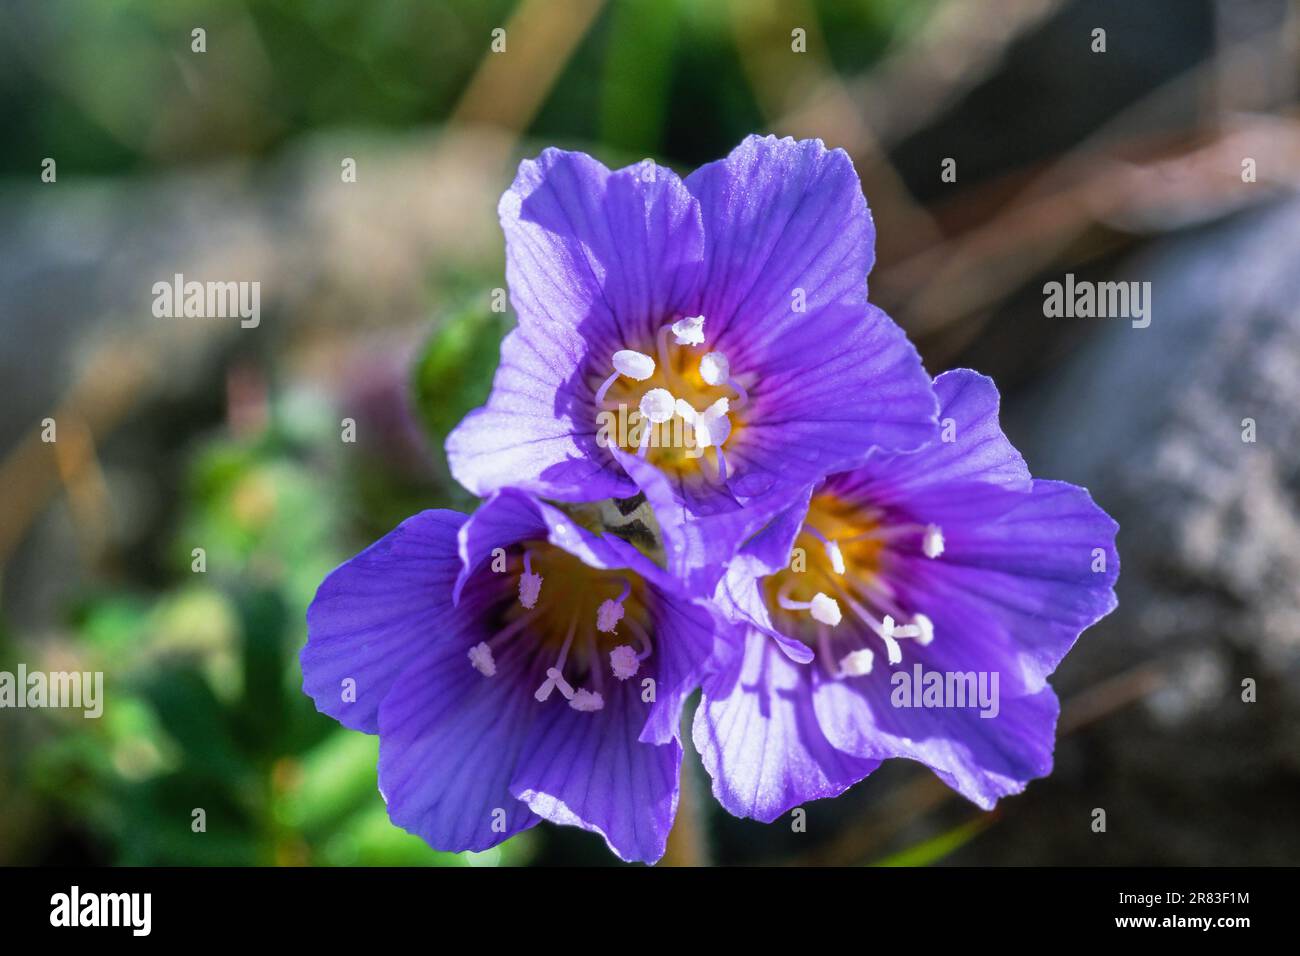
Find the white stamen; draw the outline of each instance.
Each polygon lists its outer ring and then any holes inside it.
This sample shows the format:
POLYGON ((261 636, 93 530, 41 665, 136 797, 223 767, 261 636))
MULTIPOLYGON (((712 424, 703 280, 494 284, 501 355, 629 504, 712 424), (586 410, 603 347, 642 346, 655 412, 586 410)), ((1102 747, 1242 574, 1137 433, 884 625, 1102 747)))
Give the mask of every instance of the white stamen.
POLYGON ((566 682, 562 674, 562 669, 565 663, 576 631, 577 617, 575 613, 570 622, 569 628, 559 654, 555 665, 546 671, 546 678, 535 692, 534 697, 540 702, 545 702, 549 697, 554 689, 558 687, 567 699, 572 699, 573 695, 572 687, 566 682))
POLYGON ((527 609, 532 609, 536 604, 538 600, 543 581, 543 577, 531 571, 531 554, 525 551, 524 560, 524 570, 520 577, 518 584, 518 594, 521 605, 527 609))
POLYGON ((825 545, 826 552, 831 562, 834 573, 841 575, 846 574, 846 566, 842 552, 837 542, 831 541, 827 541, 825 545))
POLYGON ((833 627, 838 625, 842 619, 842 614, 837 601, 822 592, 818 592, 813 598, 809 606, 809 611, 814 620, 833 627))
MULTIPOLYGON (((568 700, 572 700, 575 694, 573 687, 566 680, 558 667, 553 667, 548 669, 546 673, 549 683, 554 687, 560 690, 561 694, 568 700)), ((546 695, 549 696, 549 690, 546 695)))
POLYGON ((708 385, 717 386, 723 385, 730 379, 730 366, 727 357, 721 351, 712 351, 703 356, 700 362, 699 369, 701 376, 708 385))
POLYGON ((597 629, 602 632, 613 633, 619 621, 623 619, 625 611, 623 604, 629 596, 631 588, 630 582, 624 579, 622 591, 616 599, 607 599, 598 607, 597 616, 597 629))
POLYGON ((582 712, 594 712, 603 709, 604 703, 602 694, 590 692, 585 689, 579 689, 569 700, 569 705, 575 710, 582 712))
POLYGON ((697 441, 701 448, 721 447, 730 435, 731 423, 727 416, 729 409, 729 400, 725 397, 719 399, 702 412, 698 413, 693 423, 696 433, 697 441))
POLYGON ((803 529, 821 542, 835 573, 842 576, 846 573, 846 566, 842 552, 837 542, 826 538, 821 532, 811 525, 804 525, 803 529))
POLYGON ((700 374, 706 383, 712 386, 726 386, 732 388, 737 394, 737 404, 743 406, 748 400, 747 390, 741 384, 732 377, 729 361, 725 354, 716 350, 708 353, 702 357, 699 367, 700 374))
POLYGON ((698 416, 698 412, 685 400, 680 398, 676 400, 675 407, 676 414, 683 418, 688 424, 694 424, 698 416))
POLYGON ((496 667, 492 651, 487 642, 480 642, 469 650, 468 657, 473 667, 485 677, 493 677, 496 673, 496 667))
POLYGON ((615 630, 616 625, 623 617, 625 612, 622 604, 608 598, 599 606, 597 614, 597 629, 602 632, 611 633, 615 630))
POLYGON ((640 661, 634 649, 629 645, 619 645, 610 652, 609 657, 612 673, 619 680, 624 681, 635 676, 638 671, 640 661))
POLYGON ((887 614, 883 620, 881 630, 878 635, 886 645, 887 655, 890 664, 895 665, 902 662, 902 650, 896 639, 896 630, 894 618, 887 614))
POLYGON ((693 317, 685 317, 672 324, 671 329, 675 337, 676 344, 690 346, 698 345, 704 343, 704 325, 705 317, 701 315, 693 317))
POLYGON ((788 593, 790 585, 786 585, 777 596, 778 605, 787 610, 808 610, 813 618, 820 623, 835 627, 842 621, 842 615, 838 602, 822 592, 817 592, 810 602, 796 601, 789 598, 788 593))
POLYGON ((650 356, 634 350, 619 350, 613 354, 613 366, 621 374, 638 381, 643 381, 649 378, 654 374, 655 366, 655 360, 650 356))
POLYGON ((923 551, 928 558, 934 559, 943 554, 945 546, 944 536, 940 527, 931 523, 926 527, 923 538, 923 551))
POLYGON ((658 424, 664 423, 672 418, 676 409, 677 399, 665 388, 655 388, 646 392, 640 401, 639 408, 642 414, 651 422, 658 424))
MULTIPOLYGON (((862 597, 872 606, 870 610, 857 601, 848 591, 837 585, 838 592, 847 603, 854 614, 878 636, 885 645, 889 663, 895 665, 902 662, 902 650, 899 639, 915 639, 922 647, 930 644, 934 638, 933 622, 925 615, 920 613, 912 614, 910 624, 899 626, 893 614, 905 614, 887 594, 875 591, 870 595, 863 593, 862 597), (882 621, 874 615, 881 611, 886 611, 882 621)), ((869 582, 863 581, 858 584, 863 586, 869 582)))
POLYGON ((861 676, 871 673, 874 661, 874 654, 870 649, 864 648, 852 652, 844 656, 839 663, 841 675, 853 677, 861 676))
POLYGON ((934 630, 932 621, 926 615, 918 613, 913 616, 913 624, 918 630, 916 637, 918 643, 922 646, 927 646, 934 640, 934 630))
POLYGON ((624 375, 638 381, 644 381, 653 375, 656 363, 652 357, 634 350, 619 350, 614 353, 612 360, 615 370, 601 385, 595 394, 594 401, 598 406, 603 402, 610 389, 620 376, 624 375))
POLYGON ((637 638, 638 642, 640 646, 640 650, 637 654, 637 659, 644 662, 651 654, 653 650, 653 646, 648 632, 637 622, 635 618, 629 618, 627 621, 629 627, 637 638))

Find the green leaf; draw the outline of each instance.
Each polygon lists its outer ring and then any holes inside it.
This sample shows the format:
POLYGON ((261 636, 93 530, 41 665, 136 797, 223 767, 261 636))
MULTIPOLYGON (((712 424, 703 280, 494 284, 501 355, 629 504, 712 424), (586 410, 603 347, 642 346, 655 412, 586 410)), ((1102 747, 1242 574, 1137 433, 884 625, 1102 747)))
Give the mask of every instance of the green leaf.
POLYGON ((997 820, 997 813, 987 813, 979 816, 959 826, 868 865, 884 867, 910 867, 927 866, 939 861, 967 843, 997 820))

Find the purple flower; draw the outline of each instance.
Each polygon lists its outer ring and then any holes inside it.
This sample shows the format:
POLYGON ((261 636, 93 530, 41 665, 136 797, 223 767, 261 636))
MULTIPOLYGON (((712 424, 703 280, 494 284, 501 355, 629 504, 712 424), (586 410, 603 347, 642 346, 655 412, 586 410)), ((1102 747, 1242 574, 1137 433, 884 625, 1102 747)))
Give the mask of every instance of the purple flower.
POLYGON ((768 821, 805 800, 838 794, 891 756, 923 761, 960 794, 985 808, 1050 771, 1058 704, 1047 679, 1084 629, 1114 609, 1118 558, 1113 544, 1117 527, 1081 487, 1033 478, 998 426, 998 394, 991 379, 960 369, 934 380, 941 407, 941 439, 912 454, 870 453, 859 468, 829 477, 747 543, 718 586, 717 601, 744 636, 706 683, 692 732, 720 800, 732 813, 768 821))
POLYGON ((624 539, 590 533, 578 520, 522 492, 508 490, 495 494, 469 518, 451 511, 426 511, 412 518, 327 576, 308 611, 308 642, 301 655, 305 689, 321 710, 349 728, 380 735, 379 782, 392 821, 444 851, 483 850, 544 819, 600 833, 622 859, 654 861, 661 857, 677 805, 680 759, 679 724, 683 700, 699 683, 702 667, 713 649, 714 620, 670 577, 624 539))
POLYGON ((649 161, 612 172, 586 154, 548 150, 524 164, 498 207, 506 239, 508 285, 520 324, 505 340, 490 399, 456 428, 446 444, 453 475, 481 496, 511 485, 553 500, 588 501, 646 494, 661 525, 670 571, 709 591, 738 545, 815 480, 858 461, 872 446, 895 451, 916 448, 935 435, 933 391, 913 347, 886 315, 867 303, 867 278, 874 256, 874 228, 849 156, 815 141, 749 137, 725 159, 702 167, 685 180, 649 161))

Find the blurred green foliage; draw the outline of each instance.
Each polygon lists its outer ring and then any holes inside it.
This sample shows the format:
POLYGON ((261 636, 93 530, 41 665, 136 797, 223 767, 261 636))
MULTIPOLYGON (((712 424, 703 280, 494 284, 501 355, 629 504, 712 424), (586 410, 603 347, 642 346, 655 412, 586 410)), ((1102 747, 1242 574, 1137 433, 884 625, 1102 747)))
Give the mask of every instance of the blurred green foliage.
MULTIPOLYGON (((236 157, 264 158, 305 132, 339 127, 404 129, 444 123, 488 49, 492 29, 506 25, 518 4, 509 0, 390 0, 360 4, 347 0, 118 0, 106 4, 76 0, 7 0, 0 39, 0 125, 9 130, 11 147, 0 152, 0 174, 31 175, 44 156, 57 156, 61 171, 111 172, 236 157), (191 30, 206 30, 206 53, 191 54, 191 30)), ((569 60, 527 134, 550 143, 600 142, 610 149, 666 157, 689 167, 719 157, 745 135, 768 125, 745 76, 735 36, 736 24, 761 13, 733 0, 611 0, 569 60)), ((925 19, 936 0, 811 0, 772 9, 824 40, 827 59, 840 70, 860 70, 925 19)))
POLYGON ((217 438, 203 443, 194 456, 178 533, 172 543, 175 574, 172 588, 150 597, 112 593, 88 599, 74 617, 78 669, 106 671, 109 705, 99 721, 45 711, 38 719, 58 722, 42 745, 31 750, 24 776, 58 815, 90 828, 113 863, 154 865, 251 864, 477 865, 519 861, 528 855, 528 835, 486 854, 441 854, 390 824, 376 786, 377 741, 318 714, 302 690, 297 653, 305 641, 305 611, 317 585, 345 556, 340 449, 331 416, 305 402, 296 403, 307 420, 294 420, 285 401, 263 433, 245 439, 217 438), (195 543, 203 546, 206 571, 193 571, 195 543), (196 809, 204 811, 205 832, 193 832, 196 809))

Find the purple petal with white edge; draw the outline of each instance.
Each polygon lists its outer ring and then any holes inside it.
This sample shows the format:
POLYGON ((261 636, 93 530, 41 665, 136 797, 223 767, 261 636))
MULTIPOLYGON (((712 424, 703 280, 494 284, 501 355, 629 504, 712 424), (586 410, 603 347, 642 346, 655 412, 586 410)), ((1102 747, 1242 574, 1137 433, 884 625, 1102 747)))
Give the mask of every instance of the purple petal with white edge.
POLYGON ((603 362, 617 349, 633 347, 682 310, 694 295, 703 253, 703 230, 698 203, 673 171, 646 161, 612 172, 586 154, 547 148, 537 159, 524 161, 512 186, 502 197, 498 210, 506 239, 507 277, 513 304, 523 324, 534 322, 548 329, 563 326, 578 328, 603 362))
POLYGON ((467 662, 465 646, 458 644, 404 672, 380 707, 379 785, 392 821, 442 851, 484 850, 539 822, 539 818, 509 792, 508 785, 536 712, 530 690, 508 675, 526 673, 527 648, 520 645, 508 646, 497 663, 497 677, 485 677, 467 662))
POLYGON ((644 744, 637 740, 646 715, 636 680, 613 688, 606 683, 605 706, 597 712, 580 712, 566 706, 545 707, 534 713, 523 754, 510 786, 511 792, 544 819, 601 834, 621 860, 655 862, 663 855, 678 802, 678 779, 682 750, 676 741, 661 745, 644 744))
POLYGON ((770 338, 780 339, 828 304, 866 303, 866 278, 874 260, 874 227, 852 161, 842 149, 827 150, 821 141, 749 136, 724 159, 701 167, 687 178, 686 186, 699 200, 705 235, 705 261, 699 304, 709 341, 726 350, 733 363, 748 357, 748 349, 770 338), (806 311, 797 314, 792 307, 796 288, 802 290, 806 311))
POLYGON ((751 365, 732 359, 733 375, 749 371, 754 377, 749 403, 726 449, 733 474, 727 487, 742 500, 815 481, 831 472, 855 466, 872 447, 896 451, 916 449, 939 437, 937 422, 938 401, 917 352, 900 328, 874 305, 830 306, 788 330, 783 339, 753 350, 751 365))
POLYGON ((613 370, 612 357, 617 350, 650 347, 657 327, 677 317, 693 297, 704 243, 697 203, 674 172, 647 161, 612 173, 586 154, 547 149, 538 159, 523 162, 513 186, 502 197, 499 210, 506 238, 507 280, 521 324, 503 342, 502 358, 487 405, 469 415, 447 440, 447 452, 454 477, 479 496, 509 485, 561 500, 584 501, 629 496, 636 491, 597 442, 598 423, 594 395, 599 383, 613 370))
POLYGON ((917 520, 934 522, 942 526, 946 549, 934 560, 914 551, 895 555, 884 572, 905 608, 928 615, 935 627, 933 643, 909 651, 923 657, 929 667, 944 670, 999 670, 1003 694, 1019 696, 1038 692, 1083 631, 1117 606, 1113 587, 1120 568, 1115 545, 1116 523, 1095 504, 1086 490, 1066 483, 1035 480, 1028 494, 985 483, 955 484, 928 489, 909 503, 917 520))
POLYGON ((912 691, 916 680, 915 668, 926 666, 906 661, 892 672, 907 675, 892 682, 877 672, 857 678, 830 679, 820 672, 814 675, 813 703, 819 724, 831 743, 847 753, 866 758, 906 757, 926 764, 951 787, 982 808, 991 809, 1000 797, 1022 791, 1029 780, 1045 776, 1051 772, 1056 723, 1060 705, 1050 686, 1028 696, 1013 698, 992 694, 991 674, 985 676, 988 706, 928 708, 916 705, 924 700, 912 691))
POLYGON ((800 491, 791 505, 774 517, 772 521, 745 543, 743 553, 756 560, 755 571, 763 575, 771 574, 789 566, 795 543, 806 519, 811 496, 816 486, 811 484, 800 491))
POLYGON ((936 399, 917 353, 901 331, 884 313, 867 303, 867 275, 874 258, 874 229, 853 164, 844 150, 827 150, 819 140, 800 141, 750 136, 725 159, 699 168, 685 185, 699 198, 705 233, 705 262, 699 301, 709 347, 727 354, 732 375, 748 387, 750 403, 725 450, 732 473, 727 488, 743 501, 817 480, 832 470, 848 467, 874 446, 895 450, 914 449, 936 436, 936 399))
POLYGON ((387 535, 339 567, 323 580, 307 612, 308 640, 300 655, 304 692, 314 700, 318 709, 352 729, 377 733, 380 704, 401 673, 445 645, 458 646, 456 638, 466 625, 452 613, 451 591, 460 569, 456 535, 467 518, 457 512, 433 510, 412 516, 387 535), (355 700, 344 699, 344 680, 355 681, 355 700))
POLYGON ((502 343, 501 361, 486 405, 469 413, 447 438, 446 447, 450 469, 458 482, 475 494, 484 495, 509 485, 565 501, 634 495, 635 488, 598 445, 594 391, 582 380, 582 370, 588 361, 588 344, 575 329, 559 325, 544 329, 524 325, 511 331, 502 343))
MULTIPOLYGON (((666 744, 680 739, 681 715, 686 698, 699 686, 706 667, 715 649, 715 634, 721 624, 702 608, 652 586, 655 649, 654 662, 655 700, 644 705, 645 719, 637 739, 647 744, 666 744)), ((632 690, 641 689, 641 679, 635 677, 627 682, 632 690)))
POLYGON ((865 468, 835 476, 828 484, 828 489, 843 496, 856 497, 881 505, 906 501, 919 487, 953 482, 986 481, 1012 488, 1028 490, 1032 481, 1026 462, 1001 430, 999 419, 1000 396, 993 380, 969 369, 956 369, 937 376, 933 387, 939 399, 940 438, 911 453, 895 454, 873 451, 865 468))
POLYGON ((495 549, 505 549, 525 540, 546 538, 549 534, 549 526, 541 515, 541 503, 527 493, 513 489, 506 489, 491 496, 474 511, 459 531, 457 543, 458 552, 462 565, 454 586, 454 599, 459 603, 464 588, 474 574, 491 560, 495 549))
POLYGON ((743 551, 730 564, 725 575, 718 584, 714 602, 722 616, 746 631, 757 630, 774 641, 788 658, 797 663, 806 664, 813 660, 813 651, 808 645, 777 630, 773 622, 760 585, 761 579, 771 572, 753 555, 743 551))
POLYGON ((751 630, 736 654, 708 681, 694 719, 693 740, 712 779, 714 795, 731 814, 769 822, 807 800, 837 795, 878 768, 880 760, 860 758, 837 750, 826 740, 814 713, 808 672, 813 665, 794 664, 763 634, 751 630))

